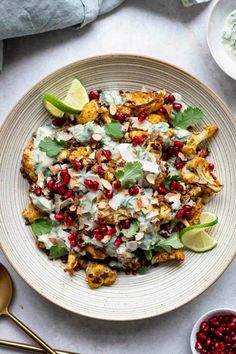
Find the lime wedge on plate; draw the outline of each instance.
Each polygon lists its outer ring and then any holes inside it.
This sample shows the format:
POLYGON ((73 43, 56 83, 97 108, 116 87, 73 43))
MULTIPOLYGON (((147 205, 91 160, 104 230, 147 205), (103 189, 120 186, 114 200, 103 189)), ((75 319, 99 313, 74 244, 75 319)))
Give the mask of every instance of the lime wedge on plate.
POLYGON ((217 241, 208 234, 205 230, 213 226, 218 222, 218 218, 215 214, 208 212, 202 212, 200 219, 200 224, 190 226, 183 229, 180 233, 180 238, 185 247, 195 252, 205 252, 210 250, 217 245, 217 241))
POLYGON ((49 93, 44 94, 43 99, 44 104, 49 113, 57 117, 62 117, 63 113, 76 114, 80 112, 83 108, 85 104, 89 101, 88 95, 85 89, 78 79, 74 79, 64 101, 55 96, 49 93))

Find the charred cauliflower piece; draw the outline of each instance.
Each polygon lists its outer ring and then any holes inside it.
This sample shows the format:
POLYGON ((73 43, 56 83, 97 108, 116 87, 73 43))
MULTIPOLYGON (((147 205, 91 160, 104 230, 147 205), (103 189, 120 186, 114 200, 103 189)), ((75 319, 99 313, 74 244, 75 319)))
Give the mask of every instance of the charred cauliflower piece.
POLYGON ((107 258, 108 256, 108 254, 107 254, 103 251, 96 248, 92 245, 89 245, 86 247, 86 251, 93 257, 91 258, 103 260, 107 258))
POLYGON ((151 113, 153 114, 149 114, 147 118, 147 119, 150 123, 155 124, 162 122, 166 122, 168 121, 165 115, 163 114, 157 114, 151 113))
POLYGON ((196 154, 196 150, 200 143, 201 143, 205 140, 211 137, 217 132, 218 128, 215 126, 209 126, 205 128, 204 128, 202 132, 194 132, 188 139, 186 144, 183 148, 183 150, 182 150, 185 155, 192 155, 196 154))
POLYGON ((65 272, 67 272, 71 274, 69 275, 73 275, 73 271, 78 264, 78 256, 75 254, 72 253, 68 255, 67 264, 67 268, 66 266, 65 272))
POLYGON ((86 279, 90 288, 95 289, 93 288, 98 288, 102 286, 109 286, 113 284, 116 280, 117 276, 117 272, 115 270, 111 270, 109 267, 103 264, 95 263, 89 263, 86 269, 86 279))
POLYGON ((148 114, 152 114, 151 113, 156 111, 161 107, 163 106, 164 102, 165 93, 164 90, 159 93, 157 92, 136 92, 124 93, 123 95, 125 96, 126 100, 126 106, 130 106, 131 109, 132 107, 137 115, 142 112, 144 111, 148 114))
POLYGON ((180 172, 181 176, 185 183, 196 184, 205 185, 209 188, 215 192, 219 192, 222 188, 222 186, 215 176, 212 174, 209 168, 209 164, 206 159, 199 157, 197 157, 187 162, 180 172))
POLYGON ((161 204, 160 209, 158 217, 162 222, 167 222, 172 219, 172 210, 170 206, 166 203, 162 203, 162 206, 161 204))
POLYGON ((72 161, 76 159, 84 158, 88 157, 91 153, 92 151, 90 147, 89 146, 87 147, 82 146, 80 147, 79 147, 71 152, 69 156, 70 161, 72 161))
POLYGON ((99 114, 100 108, 98 103, 97 100, 93 100, 89 102, 83 107, 83 109, 80 114, 76 115, 76 120, 78 124, 84 124, 90 121, 95 121, 99 114))
POLYGON ((32 202, 30 202, 28 208, 23 210, 22 215, 31 225, 35 220, 42 218, 45 214, 34 206, 32 202))
POLYGON ((185 257, 184 254, 183 249, 177 249, 179 250, 174 250, 170 253, 166 252, 163 252, 159 253, 152 258, 152 264, 160 263, 169 261, 173 260, 180 261, 184 261, 185 257))
POLYGON ((24 170, 27 175, 32 181, 36 181, 37 179, 37 175, 36 177, 35 170, 33 160, 34 150, 34 146, 31 142, 24 150, 23 153, 22 162, 22 166, 24 170))

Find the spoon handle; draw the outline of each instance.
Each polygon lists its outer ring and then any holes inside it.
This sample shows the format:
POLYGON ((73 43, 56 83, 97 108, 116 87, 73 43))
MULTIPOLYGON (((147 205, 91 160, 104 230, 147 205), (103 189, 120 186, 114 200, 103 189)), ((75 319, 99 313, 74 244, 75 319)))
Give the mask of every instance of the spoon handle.
POLYGON ((46 353, 51 354, 58 354, 41 339, 25 325, 12 314, 9 312, 6 313, 6 314, 8 318, 9 318, 19 327, 27 334, 37 343, 38 343, 41 348, 43 348, 46 353))
MULTIPOLYGON (((23 350, 35 353, 45 353, 45 352, 42 348, 27 344, 23 343, 16 342, 4 340, 0 340, 0 345, 4 346, 8 348, 13 348, 21 350, 23 350)), ((56 353, 59 354, 79 354, 77 353, 72 352, 57 350, 59 349, 55 349, 56 353)))

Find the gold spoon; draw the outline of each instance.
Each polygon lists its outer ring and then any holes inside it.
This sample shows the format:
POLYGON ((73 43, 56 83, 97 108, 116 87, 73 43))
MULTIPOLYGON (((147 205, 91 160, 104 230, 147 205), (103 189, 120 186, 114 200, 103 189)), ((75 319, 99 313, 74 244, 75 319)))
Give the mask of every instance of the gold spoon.
POLYGON ((10 275, 5 267, 1 264, 0 265, 0 316, 5 315, 9 318, 19 327, 27 334, 37 343, 38 343, 41 348, 43 348, 46 353, 51 354, 58 354, 41 339, 33 332, 13 315, 8 311, 8 308, 10 304, 12 298, 13 292, 13 288, 12 281, 10 275))

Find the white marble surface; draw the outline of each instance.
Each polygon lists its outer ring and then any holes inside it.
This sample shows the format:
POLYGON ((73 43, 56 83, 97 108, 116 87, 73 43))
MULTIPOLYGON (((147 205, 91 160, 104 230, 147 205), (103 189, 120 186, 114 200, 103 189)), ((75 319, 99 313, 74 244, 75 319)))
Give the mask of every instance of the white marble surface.
MULTIPOLYGON (((88 56, 106 53, 134 53, 152 56, 167 61, 185 69, 205 82, 221 96, 236 114, 236 102, 235 98, 236 82, 225 75, 217 66, 208 51, 206 40, 206 27, 209 5, 202 5, 186 9, 182 7, 180 0, 161 0, 157 1, 127 0, 122 6, 112 13, 101 18, 94 23, 79 31, 67 30, 23 38, 9 40, 5 42, 3 71, 0 76, 0 116, 2 120, 21 96, 34 84, 52 71, 68 63, 88 56)), ((142 321, 121 323, 109 322, 90 319, 72 314, 48 302, 27 286, 11 268, 4 256, 0 253, 0 261, 4 263, 11 272, 15 286, 15 298, 10 310, 54 347, 89 354, 128 354, 132 353, 141 354, 145 353, 168 354, 190 354, 189 337, 192 325, 201 314, 216 307, 236 307, 236 283, 235 276, 236 266, 235 261, 225 273, 210 289, 190 303, 168 314, 142 321)), ((5 319, 0 318, 0 338, 29 341, 23 334, 5 319)), ((15 353, 19 352, 0 348, 0 354, 15 353)))

